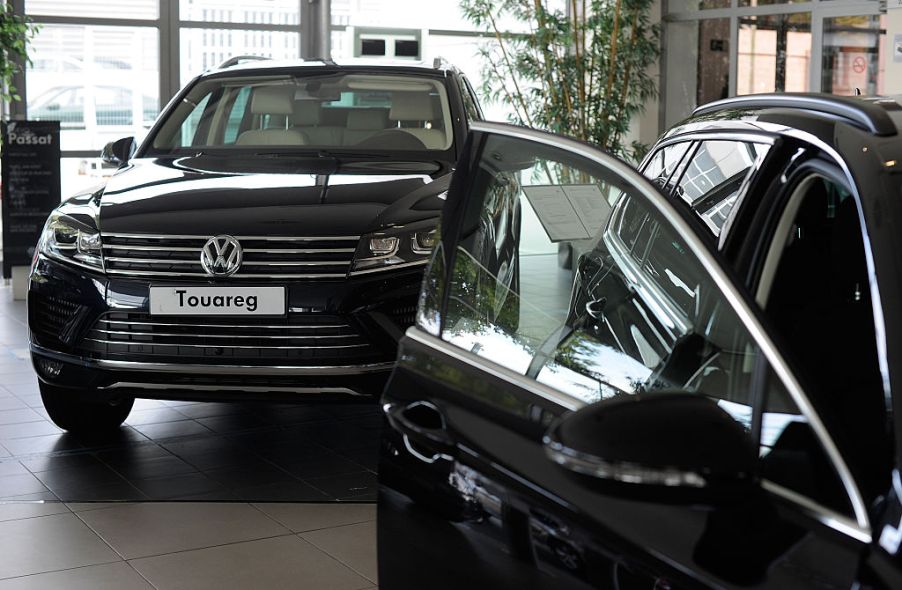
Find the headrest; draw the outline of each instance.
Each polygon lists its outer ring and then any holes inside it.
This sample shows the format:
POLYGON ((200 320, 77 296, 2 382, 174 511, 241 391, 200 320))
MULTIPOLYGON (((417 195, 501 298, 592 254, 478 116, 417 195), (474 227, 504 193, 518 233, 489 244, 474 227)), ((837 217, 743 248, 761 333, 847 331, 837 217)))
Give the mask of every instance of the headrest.
POLYGON ((291 115, 293 111, 293 99, 294 89, 283 86, 262 86, 254 89, 251 106, 252 113, 256 115, 264 114, 275 115, 291 115))
POLYGON ((358 109, 349 111, 347 117, 347 129, 352 130, 378 130, 385 129, 388 125, 388 118, 384 109, 358 109))
POLYGON ((291 119, 291 123, 296 126, 315 126, 319 124, 321 120, 321 103, 313 100, 294 101, 294 110, 291 119))
POLYGON ((389 116, 390 120, 401 121, 423 121, 432 120, 437 116, 433 105, 432 98, 429 94, 422 92, 394 92, 392 95, 392 104, 389 116))

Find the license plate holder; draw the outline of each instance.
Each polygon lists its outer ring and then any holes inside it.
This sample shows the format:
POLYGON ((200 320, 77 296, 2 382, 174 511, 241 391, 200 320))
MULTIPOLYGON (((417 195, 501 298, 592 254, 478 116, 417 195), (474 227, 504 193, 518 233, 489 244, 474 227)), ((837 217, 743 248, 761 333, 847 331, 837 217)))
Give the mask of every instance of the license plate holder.
POLYGON ((149 293, 149 310, 151 316, 208 316, 231 317, 286 317, 287 292, 285 286, 151 286, 149 293))

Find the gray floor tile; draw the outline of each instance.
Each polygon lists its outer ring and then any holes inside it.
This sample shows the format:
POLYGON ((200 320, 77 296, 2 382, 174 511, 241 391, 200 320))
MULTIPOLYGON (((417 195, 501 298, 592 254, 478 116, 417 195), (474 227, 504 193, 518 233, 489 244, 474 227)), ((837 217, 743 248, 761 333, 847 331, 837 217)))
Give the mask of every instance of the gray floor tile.
POLYGON ((62 430, 50 422, 45 420, 40 421, 0 425, 0 440, 4 440, 56 434, 60 434, 62 430))
POLYGON ((377 584, 376 525, 374 521, 304 533, 300 536, 364 576, 372 582, 377 584))
POLYGON ((211 431, 201 424, 193 420, 176 421, 138 425, 133 428, 153 440, 161 440, 182 437, 202 435, 209 435, 211 431))
POLYGON ((260 510, 290 529, 295 532, 304 532, 333 527, 372 521, 376 520, 376 506, 372 504, 349 504, 339 503, 319 504, 265 503, 254 505, 260 510))
POLYGON ((285 534, 288 530, 248 504, 234 503, 137 503, 107 509, 78 512, 79 516, 108 543, 127 559, 194 549, 285 534))
POLYGON ((84 448, 80 442, 70 435, 47 435, 24 438, 3 441, 3 446, 12 454, 16 456, 44 453, 49 453, 84 448))
MULTIPOLYGON (((186 420, 186 416, 175 409, 165 406, 162 406, 149 409, 141 410, 133 409, 126 421, 130 425, 135 426, 147 424, 153 424, 186 420)), ((148 401, 146 400, 137 400, 140 401, 148 401)))
POLYGON ((153 590, 152 586, 145 580, 128 564, 124 562, 90 566, 69 570, 34 575, 4 580, 0 580, 0 590, 42 590, 64 588, 68 590, 153 590))
POLYGON ((0 523, 0 578, 6 578, 118 561, 119 557, 75 515, 70 513, 31 518, 0 523))
POLYGON ((0 461, 0 477, 10 475, 20 475, 30 472, 19 461, 12 459, 8 459, 0 461))
POLYGON ((28 407, 16 397, 12 398, 16 401, 17 405, 16 409, 0 409, 0 424, 12 424, 30 422, 38 422, 43 420, 43 417, 34 410, 28 407))
POLYGON ((66 505, 60 502, 4 502, 0 504, 0 521, 6 521, 24 519, 63 513, 68 513, 69 509, 66 505))
POLYGON ((80 512, 110 508, 120 507, 125 504, 122 502, 71 502, 64 505, 73 512, 80 512))
POLYGON ((135 479, 130 482, 152 500, 164 500, 201 494, 207 494, 228 489, 221 484, 198 472, 146 479, 135 479))
POLYGON ((27 494, 33 494, 47 491, 48 489, 40 480, 30 473, 20 473, 0 477, 0 497, 19 496, 27 494))
POLYGON ((130 563, 159 590, 214 590, 256 588, 307 588, 319 590, 359 590, 373 584, 298 537, 290 536, 241 543, 138 560, 130 563))

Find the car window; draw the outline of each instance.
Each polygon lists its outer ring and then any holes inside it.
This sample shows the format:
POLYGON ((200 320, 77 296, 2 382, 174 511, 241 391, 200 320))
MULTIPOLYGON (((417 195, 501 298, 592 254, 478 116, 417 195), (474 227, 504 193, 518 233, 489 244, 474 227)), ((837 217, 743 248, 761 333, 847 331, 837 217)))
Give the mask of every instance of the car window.
POLYGON ((887 419, 883 383, 879 367, 870 279, 859 215, 855 200, 846 187, 818 173, 813 173, 798 184, 788 199, 771 241, 762 272, 757 298, 783 339, 789 357, 796 361, 827 424, 842 450, 854 458, 850 463, 859 470, 858 477, 865 488, 876 494, 890 484, 881 477, 891 471, 884 432, 887 419))
POLYGON ((719 236, 721 231, 744 188, 751 173, 759 167, 769 147, 765 144, 738 141, 716 140, 701 142, 685 168, 682 176, 676 184, 675 193, 692 208, 715 236, 719 236))
MULTIPOLYGON (((649 204, 646 196, 623 182, 608 169, 555 149, 513 138, 489 136, 476 169, 470 171, 471 187, 454 254, 444 253, 441 261, 451 260, 445 287, 447 300, 440 338, 479 357, 587 403, 619 396, 680 390, 708 397, 744 428, 754 445, 760 443, 768 471, 783 487, 804 493, 824 485, 834 486, 813 500, 847 514, 850 510, 842 485, 819 440, 796 407, 774 394, 766 413, 761 401, 770 365, 730 303, 672 223, 649 204), (804 458, 821 461, 830 477, 794 482, 789 465, 804 458), (558 244, 564 240, 586 245, 571 270, 558 264, 558 244), (801 451, 792 445, 799 431, 811 439, 801 451), (797 424, 785 438, 778 421, 797 424), (760 422, 766 421, 771 438, 759 438, 760 422), (794 449, 808 455, 792 455, 794 449)), ((428 277, 423 305, 436 304, 428 277)))
POLYGON ((643 169, 643 174, 659 187, 666 192, 670 190, 675 176, 675 172, 685 156, 691 144, 688 140, 683 142, 675 143, 659 149, 648 159, 643 169))
POLYGON ((476 121, 482 119, 474 94, 467 79, 461 75, 458 80, 460 91, 468 121, 476 121))
POLYGON ((809 422, 773 373, 769 371, 764 409, 761 415, 759 452, 762 478, 772 483, 813 500, 820 505, 845 515, 853 515, 848 496, 837 473, 816 436, 809 422))
POLYGON ((229 113, 223 139, 223 144, 234 144, 242 130, 242 124, 245 118, 248 114, 249 100, 251 92, 251 88, 247 86, 237 89, 237 92, 233 91, 234 97, 229 113))
POLYGON ((222 149, 267 147, 273 149, 307 147, 363 150, 374 153, 389 151, 441 152, 450 149, 454 141, 451 109, 444 82, 438 78, 384 72, 298 75, 238 76, 203 79, 191 87, 181 103, 169 113, 151 142, 151 154, 168 153, 188 148, 222 149), (188 123, 202 131, 186 144, 181 129, 189 118, 198 115, 197 105, 205 103, 197 123, 188 123))

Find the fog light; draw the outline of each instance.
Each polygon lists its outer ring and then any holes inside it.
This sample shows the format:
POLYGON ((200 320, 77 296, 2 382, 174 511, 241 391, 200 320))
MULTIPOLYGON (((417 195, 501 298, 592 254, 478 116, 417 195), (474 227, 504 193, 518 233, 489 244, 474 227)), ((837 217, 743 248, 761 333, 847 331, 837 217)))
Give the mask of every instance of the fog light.
POLYGON ((42 375, 48 378, 57 378, 60 374, 63 367, 63 363, 59 361, 48 359, 41 359, 37 362, 42 375))

